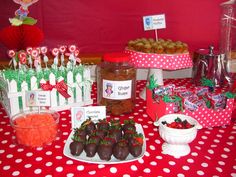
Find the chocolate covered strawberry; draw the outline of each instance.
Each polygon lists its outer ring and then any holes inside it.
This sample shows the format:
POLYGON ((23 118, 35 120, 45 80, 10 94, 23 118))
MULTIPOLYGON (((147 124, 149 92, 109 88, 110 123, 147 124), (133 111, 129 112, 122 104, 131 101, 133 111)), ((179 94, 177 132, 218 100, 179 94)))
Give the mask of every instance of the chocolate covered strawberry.
POLYGON ((87 135, 90 135, 96 128, 95 124, 91 119, 90 117, 89 119, 85 120, 82 124, 81 126, 84 127, 85 127, 85 128, 87 135))
POLYGON ((80 128, 75 128, 74 131, 73 137, 80 137, 80 139, 82 139, 85 143, 86 139, 86 132, 85 127, 81 126, 80 128))
POLYGON ((86 142, 86 144, 84 149, 86 153, 87 158, 88 157, 94 157, 97 151, 97 147, 98 147, 95 141, 96 140, 90 139, 86 142))
POLYGON ((114 145, 113 152, 114 157, 120 160, 125 160, 129 154, 129 149, 128 145, 127 140, 123 139, 119 141, 114 145))
POLYGON ((140 154, 141 156, 143 144, 143 135, 141 134, 134 134, 133 138, 130 139, 129 144, 129 150, 130 154, 134 156, 134 157, 138 157, 140 154))
POLYGON ((77 156, 78 156, 82 153, 84 148, 84 143, 83 141, 80 137, 76 136, 78 137, 73 137, 72 139, 73 141, 71 142, 69 148, 70 146, 70 151, 72 155, 77 156))
POLYGON ((109 161, 111 159, 112 153, 112 147, 106 140, 102 140, 101 142, 100 140, 100 143, 98 147, 97 152, 101 160, 104 160, 109 161))
POLYGON ((108 121, 105 119, 101 119, 103 120, 99 120, 99 121, 96 125, 98 130, 108 130, 109 129, 109 125, 110 125, 108 121))
POLYGON ((131 130, 136 131, 136 128, 135 123, 133 119, 128 119, 130 120, 124 120, 124 124, 123 124, 122 128, 124 132, 127 130, 131 130))

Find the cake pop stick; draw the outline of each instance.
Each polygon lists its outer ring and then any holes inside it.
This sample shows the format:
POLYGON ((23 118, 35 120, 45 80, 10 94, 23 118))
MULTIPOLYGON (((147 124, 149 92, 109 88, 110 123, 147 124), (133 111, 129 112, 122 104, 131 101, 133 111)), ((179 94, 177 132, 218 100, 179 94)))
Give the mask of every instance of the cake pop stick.
POLYGON ((43 60, 45 64, 46 69, 48 69, 47 64, 49 59, 48 58, 46 54, 48 50, 46 46, 42 46, 44 47, 41 47, 41 52, 43 55, 43 60))
POLYGON ((32 49, 31 54, 31 55, 34 60, 34 66, 38 72, 40 65, 40 58, 37 56, 39 56, 39 52, 38 49, 34 49, 36 48, 32 49))
POLYGON ((20 51, 18 54, 19 62, 18 66, 19 64, 19 69, 23 69, 25 72, 26 68, 25 68, 27 57, 27 53, 25 51, 20 51), (23 64, 23 68, 22 66, 23 64))
POLYGON ((76 62, 75 54, 76 48, 76 46, 74 45, 70 45, 68 48, 70 53, 69 58, 70 61, 72 65, 72 70, 74 66, 75 66, 76 62))
POLYGON ((52 67, 55 69, 57 69, 58 64, 58 60, 59 50, 58 48, 53 48, 52 50, 52 54, 54 57, 54 61, 52 67))
POLYGON ((9 63, 10 66, 12 64, 15 70, 16 70, 17 63, 15 58, 16 54, 17 53, 13 50, 9 50, 8 53, 8 55, 11 59, 9 63))
POLYGON ((28 55, 28 62, 30 66, 31 70, 32 68, 32 64, 33 64, 31 55, 32 47, 27 47, 26 51, 28 55))
POLYGON ((61 54, 61 64, 60 68, 63 69, 64 67, 64 54, 66 50, 66 46, 63 45, 59 47, 59 50, 61 54))
POLYGON ((76 51, 75 49, 75 53, 76 63, 77 61, 80 65, 81 62, 81 59, 78 57, 79 53, 79 52, 78 48, 76 51))

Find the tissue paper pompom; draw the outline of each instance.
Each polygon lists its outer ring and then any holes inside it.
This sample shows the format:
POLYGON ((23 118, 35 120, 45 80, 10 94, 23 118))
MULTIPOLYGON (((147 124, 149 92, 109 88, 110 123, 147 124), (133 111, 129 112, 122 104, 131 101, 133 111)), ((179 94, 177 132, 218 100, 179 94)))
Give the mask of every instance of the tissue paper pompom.
POLYGON ((9 49, 24 50, 29 46, 34 47, 39 46, 42 41, 44 37, 44 35, 42 31, 38 27, 30 25, 23 25, 19 26, 9 26, 0 31, 0 42, 1 42, 9 49))

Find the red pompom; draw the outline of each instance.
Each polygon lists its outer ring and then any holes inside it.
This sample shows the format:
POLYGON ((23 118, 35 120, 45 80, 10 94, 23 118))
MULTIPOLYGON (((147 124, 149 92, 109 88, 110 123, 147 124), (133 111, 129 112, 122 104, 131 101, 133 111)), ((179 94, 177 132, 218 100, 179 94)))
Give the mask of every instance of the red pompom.
POLYGON ((40 45, 40 44, 43 40, 44 36, 43 32, 38 27, 31 25, 24 25, 26 24, 19 26, 9 26, 0 31, 0 42, 2 42, 8 49, 25 50, 26 50, 27 47, 36 47, 40 45))

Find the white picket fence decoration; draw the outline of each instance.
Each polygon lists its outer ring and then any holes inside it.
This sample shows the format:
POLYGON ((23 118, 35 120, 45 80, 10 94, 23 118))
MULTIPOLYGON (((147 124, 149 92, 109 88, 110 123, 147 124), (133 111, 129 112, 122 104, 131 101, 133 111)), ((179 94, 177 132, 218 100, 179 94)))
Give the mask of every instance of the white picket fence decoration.
MULTIPOLYGON (((92 79, 91 81, 90 71, 89 67, 85 67, 83 75, 83 79, 81 74, 78 73, 75 77, 75 82, 73 78, 73 74, 70 70, 67 74, 67 78, 68 92, 71 97, 67 99, 64 97, 54 88, 50 91, 50 95, 51 105, 48 109, 53 110, 60 111, 64 110, 69 109, 73 106, 80 106, 91 105, 93 102, 91 95, 92 79)), ((16 114, 21 112, 34 109, 39 109, 35 107, 27 107, 26 104, 25 94, 28 90, 28 86, 27 82, 23 81, 21 85, 21 92, 17 92, 17 81, 13 80, 9 81, 10 80, 5 80, 4 76, 1 76, 0 80, 6 84, 6 88, 1 91, 1 100, 2 104, 6 111, 9 117, 11 117, 16 114), (22 100, 22 105, 20 108, 20 103, 19 98, 23 99, 22 100)), ((49 83, 54 86, 58 82, 65 79, 61 76, 57 81, 54 74, 50 72, 49 79, 49 83)), ((37 78, 33 76, 31 79, 31 90, 40 90, 37 85, 37 78)), ((43 78, 39 83, 47 83, 43 78)))

